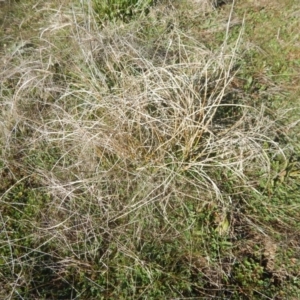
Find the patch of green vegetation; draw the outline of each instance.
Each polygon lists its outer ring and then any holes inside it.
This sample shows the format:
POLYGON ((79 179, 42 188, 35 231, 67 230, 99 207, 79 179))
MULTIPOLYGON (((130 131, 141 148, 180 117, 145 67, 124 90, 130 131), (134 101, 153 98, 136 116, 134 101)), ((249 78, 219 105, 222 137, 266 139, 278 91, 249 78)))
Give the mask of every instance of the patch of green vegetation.
POLYGON ((141 0, 143 1, 135 0, 93 0, 93 7, 97 16, 97 17, 101 24, 106 21, 115 21, 119 20, 127 22, 131 20, 135 16, 141 15, 139 14, 149 12, 149 9, 154 2, 153 0, 141 0))

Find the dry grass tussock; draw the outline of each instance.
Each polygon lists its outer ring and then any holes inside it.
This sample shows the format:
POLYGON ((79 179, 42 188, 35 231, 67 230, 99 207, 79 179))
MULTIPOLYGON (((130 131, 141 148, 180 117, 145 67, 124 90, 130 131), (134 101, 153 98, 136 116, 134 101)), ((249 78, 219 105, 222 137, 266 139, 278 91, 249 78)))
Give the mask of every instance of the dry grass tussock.
MULTIPOLYGON (((6 290, 10 288, 11 299, 21 288, 38 291, 32 282, 37 269, 45 267, 49 272, 49 282, 63 281, 77 291, 77 297, 82 291, 70 277, 83 273, 85 285, 103 286, 111 290, 109 275, 114 272, 122 274, 133 285, 131 297, 137 297, 141 291, 135 285, 134 269, 142 268, 148 285, 154 284, 158 274, 173 273, 173 269, 165 270, 157 258, 150 260, 151 252, 160 251, 167 257, 165 245, 178 245, 174 260, 181 263, 186 262, 188 268, 193 269, 191 259, 199 251, 204 258, 210 255, 203 241, 193 241, 193 234, 202 229, 201 235, 211 232, 210 224, 204 222, 198 229, 197 216, 205 213, 209 207, 217 211, 220 218, 235 209, 243 196, 253 192, 259 194, 257 174, 268 180, 270 173, 270 153, 285 155, 274 140, 277 126, 263 106, 255 107, 243 100, 231 84, 235 77, 242 31, 238 39, 229 45, 226 38, 220 49, 212 51, 196 40, 182 32, 175 21, 170 28, 166 22, 152 16, 120 26, 110 25, 100 30, 91 15, 74 8, 71 13, 58 11, 48 26, 41 31, 39 40, 12 53, 8 51, 1 63, 1 100, 0 104, 1 152, 2 191, 10 184, 10 188, 3 192, 0 200, 15 221, 21 216, 21 230, 26 236, 17 236, 4 229, 9 220, 1 209, 1 222, 4 227, 1 247, 8 247, 5 265, 19 275, 6 274, 7 278, 14 277, 14 285, 4 284, 6 290), (21 255, 14 253, 14 248, 22 245, 21 255), (48 258, 42 264, 39 258, 44 256, 48 258), (22 198, 22 192, 33 197, 22 198), (95 279, 103 277, 103 283, 95 279), (18 189, 23 184, 24 191, 18 189)), ((217 290, 220 285, 224 262, 217 260, 209 266, 217 275, 206 274, 206 280, 217 290)), ((220 235, 234 235, 229 225, 220 235)), ((167 18, 175 18, 173 11, 167 18)))

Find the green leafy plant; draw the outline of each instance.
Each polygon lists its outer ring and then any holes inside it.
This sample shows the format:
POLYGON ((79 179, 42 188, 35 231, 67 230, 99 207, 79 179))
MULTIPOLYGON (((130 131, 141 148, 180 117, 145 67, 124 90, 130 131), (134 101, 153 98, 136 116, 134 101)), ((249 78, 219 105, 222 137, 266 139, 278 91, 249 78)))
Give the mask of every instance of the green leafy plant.
POLYGON ((98 18, 101 23, 107 21, 105 20, 112 21, 120 20, 124 21, 128 21, 134 17, 142 13, 147 13, 149 7, 153 4, 153 0, 93 0, 93 4, 95 12, 98 18))

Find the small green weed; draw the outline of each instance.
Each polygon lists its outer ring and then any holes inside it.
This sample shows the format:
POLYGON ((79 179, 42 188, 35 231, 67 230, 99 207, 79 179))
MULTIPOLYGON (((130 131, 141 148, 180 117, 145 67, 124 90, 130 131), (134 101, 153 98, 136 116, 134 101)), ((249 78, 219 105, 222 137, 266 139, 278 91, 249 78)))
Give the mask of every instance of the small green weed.
POLYGON ((127 22, 131 20, 134 16, 138 16, 142 13, 147 13, 150 7, 155 2, 152 0, 93 0, 93 4, 94 10, 97 16, 97 18, 101 24, 106 21, 114 21, 121 20, 127 22))

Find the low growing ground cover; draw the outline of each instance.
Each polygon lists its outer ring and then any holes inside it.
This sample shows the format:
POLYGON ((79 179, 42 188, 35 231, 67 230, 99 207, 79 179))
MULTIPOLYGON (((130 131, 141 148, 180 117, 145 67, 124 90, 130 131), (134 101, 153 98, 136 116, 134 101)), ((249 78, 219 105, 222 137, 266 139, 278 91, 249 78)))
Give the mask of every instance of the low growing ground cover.
POLYGON ((214 1, 118 1, 108 10, 109 1, 54 1, 45 4, 32 1, 2 3, 0 46, 1 83, 0 114, 0 297, 7 299, 298 299, 300 293, 299 220, 299 78, 300 54, 298 34, 300 7, 297 1, 244 1, 233 3, 214 1))

